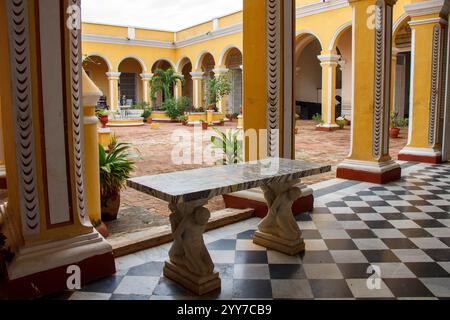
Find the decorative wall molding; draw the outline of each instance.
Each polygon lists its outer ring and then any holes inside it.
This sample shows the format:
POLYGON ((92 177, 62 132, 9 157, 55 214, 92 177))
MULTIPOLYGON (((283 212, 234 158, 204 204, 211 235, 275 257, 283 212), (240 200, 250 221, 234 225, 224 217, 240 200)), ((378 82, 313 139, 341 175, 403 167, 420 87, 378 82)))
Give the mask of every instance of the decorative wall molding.
POLYGON ((267 98, 267 104, 266 108, 267 116, 267 128, 268 132, 267 151, 269 157, 279 157, 279 141, 280 135, 279 131, 280 111, 280 100, 282 99, 280 89, 281 83, 282 67, 281 54, 282 52, 281 47, 282 43, 281 30, 281 4, 279 0, 266 0, 266 56, 267 98))
POLYGON ((388 134, 389 130, 390 108, 390 85, 392 57, 392 13, 393 9, 389 1, 381 0, 377 2, 375 16, 375 54, 374 71, 375 75, 374 80, 374 96, 373 135, 373 158, 378 160, 389 153, 389 138, 388 134))
POLYGON ((17 171, 20 199, 20 208, 22 220, 22 229, 24 237, 38 235, 40 231, 40 217, 35 157, 34 129, 32 119, 32 109, 33 105, 32 98, 29 35, 28 2, 24 0, 7 0, 6 4, 8 20, 11 73, 12 78, 11 81, 13 97, 13 104, 12 108, 15 121, 14 131, 16 150, 17 171))
POLYGON ((447 0, 427 0, 429 1, 424 1, 413 3, 407 4, 403 7, 408 15, 413 17, 432 14, 441 13, 444 15, 448 15, 449 11, 449 4, 447 0))
MULTIPOLYGON (((73 130, 72 134, 73 138, 74 165, 76 185, 77 207, 78 216, 82 224, 86 223, 88 220, 86 209, 85 189, 84 178, 84 168, 83 161, 84 157, 83 144, 83 113, 81 100, 82 96, 81 90, 82 68, 81 43, 81 30, 74 29, 69 31, 70 51, 70 68, 71 90, 72 124, 73 130)), ((70 4, 80 6, 81 0, 70 0, 70 4)))
POLYGON ((429 111, 429 127, 428 142, 430 146, 434 146, 437 141, 437 133, 439 117, 440 93, 440 76, 442 49, 442 28, 438 23, 433 29, 432 57, 431 76, 430 102, 429 111))
POLYGON ((348 0, 328 0, 330 1, 323 2, 319 2, 310 4, 303 6, 300 7, 296 9, 296 18, 299 18, 313 15, 325 12, 332 10, 335 10, 348 7, 350 6, 348 0))

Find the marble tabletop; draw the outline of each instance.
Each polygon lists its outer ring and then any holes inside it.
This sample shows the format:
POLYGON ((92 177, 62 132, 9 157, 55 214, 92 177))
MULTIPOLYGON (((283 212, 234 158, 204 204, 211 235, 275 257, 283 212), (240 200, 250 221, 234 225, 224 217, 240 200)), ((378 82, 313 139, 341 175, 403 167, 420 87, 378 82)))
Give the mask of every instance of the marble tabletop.
POLYGON ((127 180, 127 186, 165 201, 175 203, 180 203, 212 198, 212 197, 255 188, 272 183, 296 180, 306 177, 331 171, 331 165, 321 165, 303 161, 284 159, 272 159, 259 162, 251 162, 240 164, 225 166, 221 166, 176 172, 164 174, 134 178, 127 180))

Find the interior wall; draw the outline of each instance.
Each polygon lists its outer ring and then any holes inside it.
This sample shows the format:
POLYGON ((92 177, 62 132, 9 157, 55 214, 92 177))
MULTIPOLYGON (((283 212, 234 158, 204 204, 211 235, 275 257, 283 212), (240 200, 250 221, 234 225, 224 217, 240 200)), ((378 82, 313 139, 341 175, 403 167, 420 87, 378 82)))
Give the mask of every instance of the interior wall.
POLYGON ((344 62, 343 66, 337 66, 341 74, 341 85, 336 88, 341 88, 340 94, 342 98, 342 114, 344 115, 351 116, 352 84, 352 34, 351 29, 347 29, 341 37, 338 43, 338 47, 341 57, 344 62))
POLYGON ((109 82, 107 78, 108 67, 102 58, 94 56, 89 58, 89 60, 83 64, 85 70, 89 76, 94 82, 97 86, 102 92, 104 96, 109 96, 109 82))
POLYGON ((321 47, 319 42, 316 40, 308 44, 299 57, 296 70, 296 100, 299 101, 313 103, 321 103, 321 97, 318 93, 322 86, 322 69, 318 57, 321 53, 321 47))

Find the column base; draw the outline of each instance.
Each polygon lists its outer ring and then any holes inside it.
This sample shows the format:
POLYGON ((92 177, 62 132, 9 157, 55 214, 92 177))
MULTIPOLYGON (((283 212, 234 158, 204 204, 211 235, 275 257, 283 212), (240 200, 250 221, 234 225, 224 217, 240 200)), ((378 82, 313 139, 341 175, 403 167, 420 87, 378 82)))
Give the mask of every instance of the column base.
MULTIPOLYGON (((268 207, 262 191, 260 188, 253 189, 234 193, 222 196, 225 202, 226 208, 241 209, 254 209, 254 214, 256 217, 263 218, 267 216, 268 212, 268 207)), ((313 211, 314 207, 314 201, 313 190, 305 185, 301 184, 297 186, 302 189, 302 194, 300 198, 293 203, 292 210, 294 216, 304 213, 313 211)))
POLYGON ((420 163, 437 164, 442 163, 442 156, 441 152, 436 150, 432 148, 416 148, 404 147, 400 152, 398 158, 401 161, 422 162, 420 163))
POLYGON ((218 272, 215 272, 209 276, 201 277, 192 273, 185 268, 180 266, 176 265, 169 261, 165 263, 164 271, 163 272, 164 276, 172 280, 198 295, 201 296, 221 288, 221 280, 218 272))
POLYGON ((336 124, 321 124, 317 126, 316 127, 316 131, 330 132, 333 131, 340 129, 340 127, 336 124))
POLYGON ((384 184, 401 179, 401 167, 394 161, 385 162, 381 163, 364 161, 350 160, 346 160, 340 164, 337 169, 337 178, 380 184, 384 184))
POLYGON ((68 290, 67 284, 69 277, 73 276, 73 273, 68 273, 68 267, 75 265, 80 268, 80 280, 82 286, 96 280, 112 275, 116 272, 114 257, 112 251, 112 247, 96 232, 53 243, 30 247, 22 248, 13 261, 8 267, 8 280, 4 283, 0 284, 0 297, 4 296, 8 299, 35 299, 68 290))
POLYGON ((305 251, 305 244, 302 238, 298 239, 300 240, 292 241, 286 240, 270 234, 259 231, 256 232, 252 241, 256 244, 264 247, 270 249, 289 255, 293 256, 305 251))

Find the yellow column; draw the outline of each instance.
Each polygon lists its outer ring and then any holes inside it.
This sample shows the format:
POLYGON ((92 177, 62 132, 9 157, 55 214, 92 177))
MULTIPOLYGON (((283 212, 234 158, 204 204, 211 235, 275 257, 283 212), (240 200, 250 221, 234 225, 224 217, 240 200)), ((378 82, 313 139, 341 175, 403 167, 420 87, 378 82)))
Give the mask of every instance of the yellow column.
POLYGON ((318 56, 318 58, 321 62, 322 70, 322 117, 323 123, 318 125, 316 129, 323 131, 330 131, 335 130, 339 128, 335 121, 336 120, 335 111, 336 99, 335 101, 336 93, 336 73, 338 62, 341 56, 328 52, 322 52, 322 55, 318 56))
MULTIPOLYGON (((174 91, 175 97, 177 99, 178 99, 182 98, 183 94, 182 93, 183 85, 181 80, 177 80, 176 83, 174 91)), ((183 75, 178 75, 181 76, 183 75)))
POLYGON ((202 105, 202 85, 204 73, 202 72, 191 72, 192 79, 193 83, 193 101, 194 107, 195 109, 199 109, 202 105))
MULTIPOLYGON (((213 71, 215 75, 216 78, 218 78, 225 75, 229 72, 229 69, 224 67, 218 66, 220 67, 216 67, 213 71)), ((218 105, 218 109, 221 114, 225 113, 226 100, 227 98, 226 96, 220 99, 219 100, 218 105)))
POLYGON ((153 76, 153 74, 146 74, 144 73, 139 76, 141 76, 143 92, 143 102, 148 103, 150 102, 150 89, 149 91, 150 86, 150 82, 153 76))
POLYGON ((340 178, 378 183, 385 183, 401 178, 401 167, 389 156, 389 133, 391 77, 392 31, 392 13, 395 0, 351 0, 353 15, 353 42, 355 55, 353 59, 354 76, 353 101, 352 141, 350 154, 348 158, 338 166, 336 177, 340 178))
POLYGON ((99 177, 99 157, 97 129, 98 119, 95 115, 95 106, 102 93, 96 86, 83 70, 83 81, 82 79, 83 89, 84 127, 84 139, 85 143, 84 150, 85 175, 86 179, 86 206, 91 222, 95 223, 101 220, 100 182, 99 177))
POLYGON ((120 96, 119 98, 119 90, 118 86, 121 73, 119 72, 109 72, 105 74, 108 76, 109 86, 109 99, 108 103, 111 111, 116 112, 118 109, 120 96))
POLYGON ((412 34, 412 51, 411 94, 410 121, 407 146, 400 152, 399 159, 406 161, 415 161, 429 163, 441 163, 441 134, 442 130, 439 119, 444 103, 443 88, 445 81, 445 71, 442 66, 445 58, 443 45, 445 45, 447 36, 447 25, 448 7, 444 1, 426 1, 405 5, 406 12, 412 17, 410 23, 412 34))

